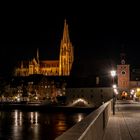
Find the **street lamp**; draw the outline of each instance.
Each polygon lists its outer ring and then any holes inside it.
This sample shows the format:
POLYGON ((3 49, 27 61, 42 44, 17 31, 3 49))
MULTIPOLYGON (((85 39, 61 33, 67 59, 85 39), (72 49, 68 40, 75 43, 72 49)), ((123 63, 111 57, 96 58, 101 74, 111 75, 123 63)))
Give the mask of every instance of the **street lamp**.
MULTIPOLYGON (((114 87, 113 90, 113 115, 115 115, 115 98, 114 87)), ((110 72, 112 77, 112 82, 114 86, 114 78, 116 75, 116 71, 115 70, 111 70, 110 72)))

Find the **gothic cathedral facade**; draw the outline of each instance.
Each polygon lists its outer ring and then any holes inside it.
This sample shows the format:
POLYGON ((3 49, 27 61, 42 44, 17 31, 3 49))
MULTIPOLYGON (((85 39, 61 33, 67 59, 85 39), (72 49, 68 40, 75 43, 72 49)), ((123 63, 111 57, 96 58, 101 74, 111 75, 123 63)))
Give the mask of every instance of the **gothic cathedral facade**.
POLYGON ((22 61, 19 66, 15 69, 14 75, 17 76, 27 76, 35 74, 41 74, 51 76, 69 76, 72 68, 72 66, 74 59, 74 52, 72 44, 70 40, 68 26, 65 19, 64 24, 64 26, 62 39, 60 45, 60 49, 59 60, 40 60, 39 57, 39 50, 37 50, 36 58, 34 58, 30 61, 22 61))

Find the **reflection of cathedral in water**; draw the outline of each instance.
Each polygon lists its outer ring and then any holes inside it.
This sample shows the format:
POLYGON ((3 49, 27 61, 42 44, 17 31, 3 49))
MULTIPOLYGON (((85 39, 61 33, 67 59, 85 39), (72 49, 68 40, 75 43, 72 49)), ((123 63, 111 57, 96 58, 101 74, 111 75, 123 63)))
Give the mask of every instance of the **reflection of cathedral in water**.
POLYGON ((65 19, 64 24, 64 26, 63 35, 60 46, 60 49, 59 60, 39 60, 39 52, 37 49, 37 53, 36 58, 34 58, 30 61, 22 61, 19 66, 15 69, 15 71, 14 75, 17 76, 28 76, 34 74, 40 74, 54 76, 69 76, 72 67, 74 56, 72 43, 70 42, 68 26, 65 19))

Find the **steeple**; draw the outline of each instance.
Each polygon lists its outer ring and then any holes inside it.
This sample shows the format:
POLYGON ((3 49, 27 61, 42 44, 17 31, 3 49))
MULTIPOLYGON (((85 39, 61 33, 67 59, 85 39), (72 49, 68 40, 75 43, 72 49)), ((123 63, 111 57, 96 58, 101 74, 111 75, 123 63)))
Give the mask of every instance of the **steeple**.
POLYGON ((23 61, 21 61, 21 69, 23 69, 23 61))
POLYGON ((63 36, 62 40, 63 40, 64 43, 70 42, 69 34, 68 25, 66 21, 66 20, 65 18, 64 23, 63 36))
POLYGON ((123 66, 126 62, 126 55, 124 51, 124 45, 122 45, 121 50, 120 56, 121 64, 123 64, 123 66))
POLYGON ((125 64, 125 58, 126 54, 125 53, 121 53, 120 55, 121 59, 121 64, 125 64))
POLYGON ((39 49, 37 47, 37 52, 36 57, 38 65, 39 63, 39 49))
POLYGON ((73 47, 71 42, 70 41, 68 26, 67 22, 66 24, 66 18, 64 21, 64 26, 63 35, 61 40, 60 49, 60 54, 59 58, 60 56, 59 61, 60 59, 59 64, 59 75, 66 76, 70 75, 71 67, 72 69, 73 57, 73 47))

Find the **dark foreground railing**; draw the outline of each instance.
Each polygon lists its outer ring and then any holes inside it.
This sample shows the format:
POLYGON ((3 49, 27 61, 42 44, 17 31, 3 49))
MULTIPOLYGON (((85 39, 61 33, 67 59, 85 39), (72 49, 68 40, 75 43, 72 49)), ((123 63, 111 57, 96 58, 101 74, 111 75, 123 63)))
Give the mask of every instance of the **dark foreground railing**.
POLYGON ((84 119, 80 122, 75 125, 71 128, 55 139, 56 140, 102 140, 104 133, 105 129, 107 125, 108 120, 111 113, 112 100, 109 101, 105 103, 96 110, 95 110, 91 113, 84 119))

